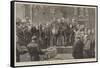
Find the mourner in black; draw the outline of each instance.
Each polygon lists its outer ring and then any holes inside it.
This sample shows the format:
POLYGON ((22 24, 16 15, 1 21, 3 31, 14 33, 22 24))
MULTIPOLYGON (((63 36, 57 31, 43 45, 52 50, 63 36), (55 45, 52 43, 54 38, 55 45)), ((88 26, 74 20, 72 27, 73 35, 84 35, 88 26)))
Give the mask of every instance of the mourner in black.
POLYGON ((73 47, 73 53, 72 54, 75 59, 82 59, 83 57, 83 50, 84 44, 80 37, 77 37, 73 47))

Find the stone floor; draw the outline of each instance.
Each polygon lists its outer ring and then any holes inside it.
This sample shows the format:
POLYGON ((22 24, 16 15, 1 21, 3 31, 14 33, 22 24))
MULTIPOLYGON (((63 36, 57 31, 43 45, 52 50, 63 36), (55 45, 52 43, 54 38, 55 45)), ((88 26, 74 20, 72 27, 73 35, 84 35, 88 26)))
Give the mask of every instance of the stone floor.
POLYGON ((48 59, 51 60, 64 60, 69 59, 73 59, 72 54, 68 53, 70 54, 57 54, 54 58, 48 59))
MULTIPOLYGON (((47 60, 62 60, 73 59, 72 54, 68 53, 70 54, 66 53, 68 54, 65 53, 63 54, 58 54, 54 57, 47 60)), ((31 61, 29 54, 28 53, 20 56, 20 61, 22 62, 25 61, 23 62, 27 61, 31 61)))

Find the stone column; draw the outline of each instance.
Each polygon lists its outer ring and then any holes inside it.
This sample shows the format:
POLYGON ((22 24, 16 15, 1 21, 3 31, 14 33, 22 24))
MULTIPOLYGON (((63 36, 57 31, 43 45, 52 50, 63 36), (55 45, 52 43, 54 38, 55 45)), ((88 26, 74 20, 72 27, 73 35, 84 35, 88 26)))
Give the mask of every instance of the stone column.
POLYGON ((89 20, 89 15, 88 8, 85 8, 85 15, 86 21, 86 25, 89 29, 90 26, 91 28, 89 20))
POLYGON ((77 8, 77 7, 74 7, 74 16, 77 16, 77 11, 78 13, 77 8))
POLYGON ((32 24, 32 16, 33 18, 32 14, 33 16, 32 11, 32 5, 30 5, 30 24, 32 24))
POLYGON ((84 8, 81 7, 80 10, 80 16, 82 16, 83 18, 84 14, 84 8))

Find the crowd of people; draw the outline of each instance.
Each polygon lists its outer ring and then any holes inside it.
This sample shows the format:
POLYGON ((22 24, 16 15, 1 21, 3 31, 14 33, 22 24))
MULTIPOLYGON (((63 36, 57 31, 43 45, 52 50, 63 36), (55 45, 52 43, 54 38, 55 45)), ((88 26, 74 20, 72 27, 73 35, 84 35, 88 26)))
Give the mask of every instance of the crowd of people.
POLYGON ((16 57, 17 55, 16 60, 18 62, 20 62, 19 56, 21 55, 19 54, 25 54, 23 53, 29 52, 31 56, 35 56, 33 57, 35 58, 31 57, 31 61, 32 60, 36 61, 41 59, 39 59, 39 54, 43 54, 46 52, 44 52, 40 49, 45 49, 51 46, 63 46, 67 47, 68 46, 72 46, 73 48, 73 53, 72 53, 74 58, 83 58, 85 53, 85 57, 93 57, 95 56, 94 52, 95 46, 95 40, 94 35, 95 37, 94 31, 91 29, 89 29, 82 24, 70 22, 64 18, 52 20, 51 22, 48 22, 44 24, 40 23, 38 25, 34 25, 34 23, 32 24, 29 19, 30 18, 26 18, 23 22, 21 19, 17 18, 16 23, 16 57))

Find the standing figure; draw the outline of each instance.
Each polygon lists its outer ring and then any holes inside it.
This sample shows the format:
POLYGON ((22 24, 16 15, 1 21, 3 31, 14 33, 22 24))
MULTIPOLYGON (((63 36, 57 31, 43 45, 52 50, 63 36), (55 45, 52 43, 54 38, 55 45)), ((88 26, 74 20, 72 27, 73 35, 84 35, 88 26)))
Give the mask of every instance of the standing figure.
POLYGON ((91 44, 90 49, 91 54, 90 52, 90 58, 94 58, 95 56, 95 39, 91 40, 90 46, 91 44))
POLYGON ((91 38, 90 40, 90 36, 87 36, 86 39, 84 49, 85 58, 91 58, 95 57, 95 42, 94 38, 91 38))
POLYGON ((72 54, 75 59, 82 59, 83 57, 83 50, 84 44, 81 38, 80 37, 76 37, 75 44, 74 42, 73 49, 73 53, 72 54))
POLYGON ((26 41, 26 36, 23 34, 26 34, 25 31, 22 30, 24 30, 22 21, 19 19, 18 19, 16 23, 16 60, 17 62, 21 62, 21 58, 20 60, 21 56, 22 55, 23 55, 29 52, 28 51, 28 50, 26 46, 27 42, 26 41))

